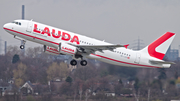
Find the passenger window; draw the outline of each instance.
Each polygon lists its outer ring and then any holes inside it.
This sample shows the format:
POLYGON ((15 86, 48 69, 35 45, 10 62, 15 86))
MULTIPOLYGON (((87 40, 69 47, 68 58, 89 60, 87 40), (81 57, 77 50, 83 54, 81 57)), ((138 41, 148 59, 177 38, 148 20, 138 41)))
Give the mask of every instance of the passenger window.
POLYGON ((18 24, 18 22, 15 22, 15 24, 18 24))
POLYGON ((21 25, 21 23, 18 24, 21 25))

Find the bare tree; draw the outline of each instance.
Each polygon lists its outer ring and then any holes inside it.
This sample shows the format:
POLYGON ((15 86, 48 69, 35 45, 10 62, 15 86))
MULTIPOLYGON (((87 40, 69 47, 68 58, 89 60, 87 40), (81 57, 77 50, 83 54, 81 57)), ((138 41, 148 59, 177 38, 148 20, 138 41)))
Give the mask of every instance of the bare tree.
POLYGON ((67 64, 63 63, 61 63, 58 65, 55 61, 53 64, 52 62, 52 66, 51 64, 47 70, 48 77, 47 75, 48 80, 52 80, 57 77, 59 77, 62 81, 62 77, 63 78, 67 77, 68 71, 67 64))
POLYGON ((17 67, 17 69, 13 70, 13 75, 14 73, 13 77, 15 78, 15 83, 17 87, 20 87, 25 81, 27 76, 26 75, 27 66, 25 64, 21 63, 19 63, 17 67))
POLYGON ((91 90, 90 89, 86 89, 85 94, 85 101, 89 101, 88 100, 91 95, 91 90))
POLYGON ((76 70, 74 74, 74 78, 78 78, 85 81, 92 78, 96 76, 97 74, 95 70, 96 69, 94 69, 91 67, 81 67, 77 69, 76 70))
POLYGON ((77 78, 78 79, 75 79, 72 85, 72 88, 74 97, 74 101, 75 101, 76 98, 78 94, 80 95, 80 99, 81 101, 82 97, 84 82, 82 80, 77 78))
POLYGON ((42 56, 42 53, 44 56, 43 47, 33 47, 35 48, 30 48, 26 49, 26 57, 37 58, 42 56))

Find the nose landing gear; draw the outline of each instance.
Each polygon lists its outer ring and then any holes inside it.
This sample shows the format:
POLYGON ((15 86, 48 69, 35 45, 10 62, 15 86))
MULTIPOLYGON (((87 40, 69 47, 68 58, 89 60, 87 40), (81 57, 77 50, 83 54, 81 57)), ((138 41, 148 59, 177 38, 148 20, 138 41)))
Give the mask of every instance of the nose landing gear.
POLYGON ((20 45, 20 49, 24 49, 26 47, 24 46, 26 42, 25 40, 21 40, 21 44, 23 45, 20 45))
POLYGON ((20 49, 24 49, 24 45, 20 45, 20 49))

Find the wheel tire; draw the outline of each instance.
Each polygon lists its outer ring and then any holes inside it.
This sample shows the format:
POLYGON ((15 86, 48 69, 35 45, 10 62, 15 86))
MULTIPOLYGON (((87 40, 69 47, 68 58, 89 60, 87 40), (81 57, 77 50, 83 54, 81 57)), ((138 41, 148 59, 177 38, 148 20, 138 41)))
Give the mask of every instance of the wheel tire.
POLYGON ((83 60, 79 63, 83 66, 86 66, 87 65, 87 61, 85 60, 83 60))
POLYGON ((24 49, 24 45, 20 45, 20 49, 24 49))
POLYGON ((75 60, 71 60, 70 64, 73 66, 77 65, 77 61, 75 60))

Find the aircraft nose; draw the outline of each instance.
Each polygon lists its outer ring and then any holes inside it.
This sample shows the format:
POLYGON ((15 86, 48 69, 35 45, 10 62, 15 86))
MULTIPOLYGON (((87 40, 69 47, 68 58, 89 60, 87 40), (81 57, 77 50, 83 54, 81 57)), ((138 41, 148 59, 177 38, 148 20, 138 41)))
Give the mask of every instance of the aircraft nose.
POLYGON ((4 27, 2 28, 7 29, 9 24, 7 23, 2 26, 4 27))
POLYGON ((7 23, 3 25, 3 28, 4 30, 13 29, 12 24, 11 23, 7 23))

